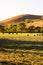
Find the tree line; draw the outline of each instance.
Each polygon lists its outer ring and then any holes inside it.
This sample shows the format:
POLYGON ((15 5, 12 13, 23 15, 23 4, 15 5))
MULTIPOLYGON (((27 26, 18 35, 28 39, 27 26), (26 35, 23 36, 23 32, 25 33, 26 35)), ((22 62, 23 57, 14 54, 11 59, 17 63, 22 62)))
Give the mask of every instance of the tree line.
POLYGON ((43 33, 43 27, 38 27, 40 26, 34 27, 36 26, 31 26, 27 28, 26 27, 25 23, 23 22, 18 23, 17 25, 11 24, 5 25, 7 26, 0 25, 0 32, 5 33, 18 33, 16 32, 21 33, 23 32, 26 33, 24 32, 29 33, 43 33))

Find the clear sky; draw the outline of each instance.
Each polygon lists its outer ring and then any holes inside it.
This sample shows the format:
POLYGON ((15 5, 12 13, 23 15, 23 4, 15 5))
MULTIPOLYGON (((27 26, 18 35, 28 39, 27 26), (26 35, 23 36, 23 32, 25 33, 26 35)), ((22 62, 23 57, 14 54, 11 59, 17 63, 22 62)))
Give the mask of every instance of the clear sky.
POLYGON ((32 14, 39 15, 43 15, 43 0, 0 0, 0 20, 6 19, 11 17, 14 16, 24 14, 32 14))

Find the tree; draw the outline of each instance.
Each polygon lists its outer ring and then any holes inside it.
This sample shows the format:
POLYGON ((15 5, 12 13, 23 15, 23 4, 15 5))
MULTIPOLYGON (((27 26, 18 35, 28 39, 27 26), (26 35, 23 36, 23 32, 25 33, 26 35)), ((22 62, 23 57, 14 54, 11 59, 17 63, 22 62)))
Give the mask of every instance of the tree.
POLYGON ((4 26, 2 25, 0 25, 0 32, 4 32, 5 30, 4 31, 4 26))
POLYGON ((41 27, 41 33, 43 33, 43 27, 41 27))
POLYGON ((27 23, 30 23, 32 21, 29 19, 25 19, 26 24, 27 23))
POLYGON ((17 27, 17 31, 20 32, 24 32, 26 24, 25 26, 25 23, 21 22, 19 23, 18 23, 17 27))
POLYGON ((10 24, 5 27, 6 32, 12 32, 12 33, 17 31, 16 28, 17 30, 17 25, 10 24))
POLYGON ((41 31, 41 27, 36 27, 35 30, 35 32, 40 33, 41 31))
POLYGON ((33 33, 35 29, 35 26, 31 26, 28 28, 28 32, 33 33))
POLYGON ((5 26, 5 32, 10 32, 11 26, 11 24, 7 24, 9 25, 5 26))
POLYGON ((12 32, 17 32, 17 25, 12 25, 12 32))

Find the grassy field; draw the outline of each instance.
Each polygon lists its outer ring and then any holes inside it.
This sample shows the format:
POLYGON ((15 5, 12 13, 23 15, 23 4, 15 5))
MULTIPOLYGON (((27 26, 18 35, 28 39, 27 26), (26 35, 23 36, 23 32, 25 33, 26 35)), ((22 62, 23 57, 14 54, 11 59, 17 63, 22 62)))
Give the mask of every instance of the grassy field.
POLYGON ((27 41, 43 41, 43 33, 12 33, 14 34, 10 33, 11 34, 6 33, 2 34, 4 33, 0 33, 0 38, 9 39, 14 40, 27 41))
POLYGON ((12 34, 4 33, 5 34, 0 33, 0 65, 43 65, 43 34, 39 33, 21 33, 15 34, 17 33, 12 34))

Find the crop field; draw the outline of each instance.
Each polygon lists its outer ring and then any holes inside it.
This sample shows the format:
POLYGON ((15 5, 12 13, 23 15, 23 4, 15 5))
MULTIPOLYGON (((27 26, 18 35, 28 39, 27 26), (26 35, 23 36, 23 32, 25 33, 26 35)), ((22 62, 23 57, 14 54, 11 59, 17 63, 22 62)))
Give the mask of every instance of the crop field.
POLYGON ((0 65, 43 65, 43 33, 12 33, 14 34, 10 33, 11 34, 5 33, 0 33, 0 65))

